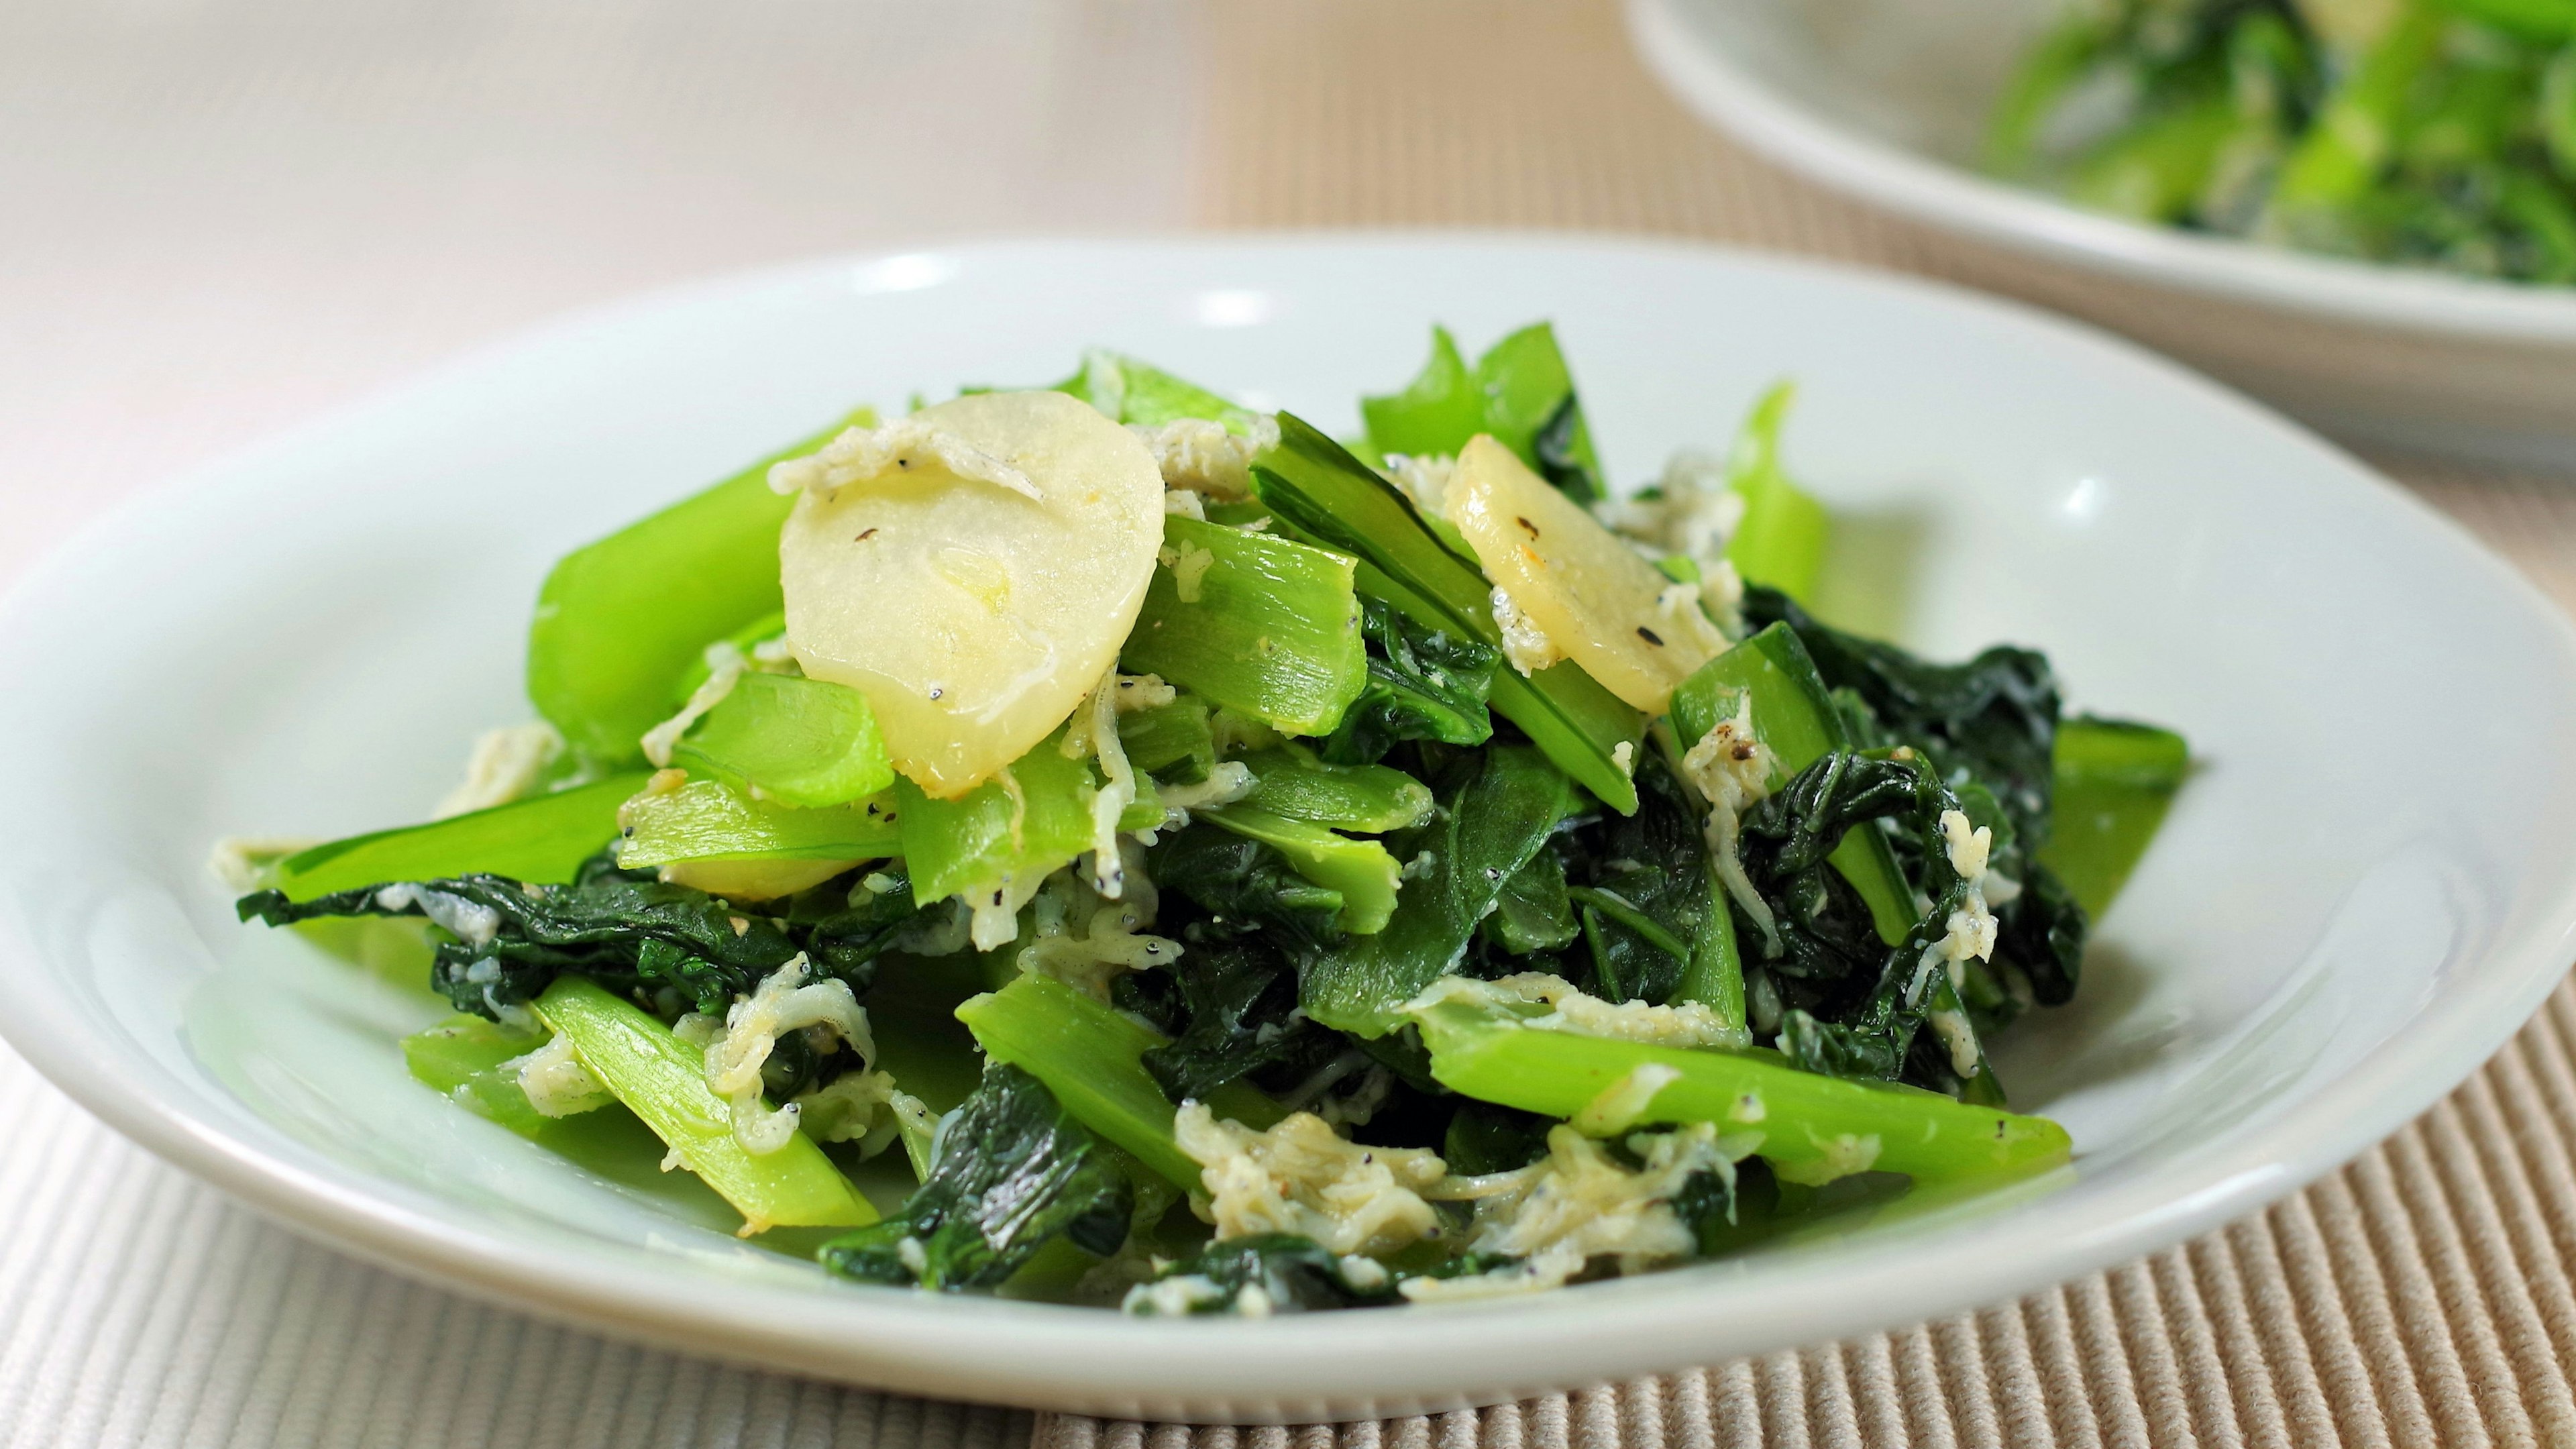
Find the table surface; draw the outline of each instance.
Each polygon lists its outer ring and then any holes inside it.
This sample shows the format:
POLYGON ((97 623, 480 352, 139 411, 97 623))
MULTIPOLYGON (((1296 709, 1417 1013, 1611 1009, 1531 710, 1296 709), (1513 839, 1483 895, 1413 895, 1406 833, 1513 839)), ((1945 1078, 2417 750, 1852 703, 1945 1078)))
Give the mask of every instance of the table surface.
MULTIPOLYGON (((1766 169, 1685 119, 1630 58, 1609 0, 1082 0, 735 0, 342 0, 0 1, 0 471, 0 583, 115 500, 529 324, 642 288, 817 253, 1007 232, 1137 232, 1199 227, 1479 224, 1643 231, 1782 248, 2033 293, 2033 269, 1846 204, 1766 169)), ((461 1300, 299 1241, 121 1141, 0 1051, 0 1444, 875 1445, 890 1449, 1113 1449, 1541 1446, 2576 1443, 2576 988, 2565 988, 2491 1065, 2421 1121, 2306 1193, 2197 1242, 2021 1301, 1915 1329, 1471 1414, 1307 1430, 1182 1430, 937 1403, 800 1381, 633 1347, 461 1300)), ((2392 460, 2388 468, 2576 607, 2576 487, 2392 460)))

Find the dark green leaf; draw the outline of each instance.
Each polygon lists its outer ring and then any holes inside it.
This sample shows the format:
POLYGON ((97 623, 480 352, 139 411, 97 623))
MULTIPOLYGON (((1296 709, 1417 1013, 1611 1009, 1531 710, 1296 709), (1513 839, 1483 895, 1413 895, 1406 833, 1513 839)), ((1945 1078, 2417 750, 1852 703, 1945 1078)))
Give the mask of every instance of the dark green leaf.
POLYGON ((1330 763, 1373 764, 1398 742, 1419 739, 1457 745, 1481 745, 1493 732, 1486 699, 1501 656, 1497 650, 1461 635, 1427 626, 1374 597, 1362 599, 1362 627, 1368 654, 1368 682, 1337 728, 1323 743, 1320 754, 1330 763))
POLYGON ((937 1155, 928 1178, 894 1218, 835 1240, 817 1254, 824 1268, 847 1277, 954 1292, 993 1287, 1010 1276, 1059 1235, 1096 1256, 1114 1253, 1125 1241, 1135 1200, 1130 1180, 1098 1138, 1067 1114, 1038 1079, 1015 1066, 997 1065, 939 1134, 937 1155))

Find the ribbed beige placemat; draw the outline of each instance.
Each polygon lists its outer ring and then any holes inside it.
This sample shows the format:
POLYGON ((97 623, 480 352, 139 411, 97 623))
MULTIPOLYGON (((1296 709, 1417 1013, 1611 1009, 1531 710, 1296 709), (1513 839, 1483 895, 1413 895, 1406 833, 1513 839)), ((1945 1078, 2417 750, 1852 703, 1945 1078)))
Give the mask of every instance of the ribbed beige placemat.
MULTIPOLYGON (((1891 1334, 1475 1413, 1307 1430, 1182 1430, 1059 1416, 1039 1419, 1039 1449, 1649 1449, 1709 1445, 2576 1445, 2570 1373, 2576 1362, 2576 1172, 2576 985, 2571 985, 2471 1084, 2380 1149, 2275 1209, 2182 1248, 2006 1306, 1891 1334)), ((1780 175, 1689 121, 1630 56, 1613 5, 1486 0, 1322 0, 1296 5, 1229 4, 1218 12, 1204 219, 1217 226, 1468 224, 1658 231, 1825 255, 2063 301, 2071 280, 1880 217, 1780 175)), ((2400 474, 2576 607, 2576 489, 2417 466, 2400 474)))

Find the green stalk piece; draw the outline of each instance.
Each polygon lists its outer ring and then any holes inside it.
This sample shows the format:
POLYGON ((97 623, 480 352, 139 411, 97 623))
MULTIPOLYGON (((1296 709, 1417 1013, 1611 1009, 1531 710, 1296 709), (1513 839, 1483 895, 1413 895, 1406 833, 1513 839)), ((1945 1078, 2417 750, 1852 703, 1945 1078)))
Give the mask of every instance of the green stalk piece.
POLYGON ((2084 716, 2061 723, 2055 740, 2050 838, 2037 857, 2057 875, 2093 919, 2108 909, 2157 833, 2190 768, 2189 748, 2181 735, 2152 725, 2084 716))
POLYGON ((2050 1120, 1973 1105, 1919 1089, 1850 1080, 1803 1071, 1753 1053, 1668 1048, 1531 1026, 1473 1005, 1451 1002, 1415 1012, 1437 1081, 1467 1096, 1621 1133, 1639 1124, 1711 1122, 1727 1133, 1759 1133, 1758 1152, 1792 1180, 1819 1181, 1861 1170, 1900 1172, 1924 1180, 2032 1173, 2065 1163, 2072 1147, 2064 1129, 2050 1120), (1617 1113, 1584 1115, 1645 1067, 1675 1073, 1660 1089, 1621 1104, 1617 1113))
POLYGON ((777 538, 794 500, 771 493, 766 476, 772 463, 813 452, 848 426, 873 424, 874 413, 862 409, 698 494, 561 558, 542 585, 529 636, 526 682, 530 698, 582 758, 609 768, 641 761, 640 737, 671 713, 672 684, 700 658, 706 645, 782 609, 777 538))
POLYGON ((1794 396, 1794 384, 1778 382, 1758 401, 1739 432, 1728 463, 1727 486, 1746 501, 1743 515, 1727 546, 1727 558, 1746 581, 1773 586, 1802 599, 1811 596, 1822 570, 1831 522, 1824 505, 1792 483, 1779 462, 1779 434, 1794 396))
POLYGON ((414 1079, 451 1102, 607 1180, 650 1195, 693 1219, 718 1225, 735 1210, 694 1175, 664 1173, 659 1166, 668 1153, 665 1144, 631 1112, 614 1103, 569 1117, 547 1118, 534 1109, 506 1064, 543 1046, 548 1039, 542 1031, 512 1029, 476 1016, 459 1014, 403 1039, 401 1044, 407 1068, 414 1079))
POLYGON ((1455 969, 1480 923, 1497 910, 1507 885, 1543 848, 1556 823, 1574 810, 1576 798, 1565 775, 1537 752, 1517 745, 1488 749, 1435 823, 1404 846, 1428 851, 1428 870, 1406 884, 1386 926, 1374 935, 1355 936, 1301 970, 1300 999, 1310 1017, 1336 1029, 1367 1037, 1381 1036, 1403 1025, 1402 1007, 1439 977, 1455 969))
MULTIPOLYGON (((1751 695, 1753 732, 1778 760, 1775 787, 1830 751, 1850 747, 1844 724, 1810 655, 1786 623, 1775 623, 1708 662, 1676 688, 1669 707, 1679 745, 1686 751, 1720 721, 1732 717, 1739 696, 1751 695)), ((1877 934, 1891 946, 1903 940, 1915 919, 1912 891, 1885 837, 1873 829, 1854 828, 1837 846, 1829 860, 1868 904, 1877 934)))
POLYGON ((1185 695, 1171 703, 1120 714, 1118 722, 1120 741, 1132 767, 1141 773, 1170 776, 1176 784, 1204 782, 1218 759, 1208 703, 1202 699, 1185 695))
POLYGON ((1353 839, 1306 820, 1286 818, 1245 802, 1194 812, 1200 817, 1229 831, 1277 848, 1299 876, 1342 895, 1341 927, 1353 936, 1368 936, 1384 930, 1396 907, 1402 868, 1384 846, 1374 841, 1353 839))
MULTIPOLYGON (((907 778, 898 777, 893 795, 902 846, 916 901, 925 906, 953 895, 975 895, 1033 881, 1071 862, 1094 845, 1091 805, 1098 784, 1087 759, 1068 759, 1060 749, 1065 730, 1060 728, 1009 766, 1010 784, 991 779, 958 799, 932 800, 907 778)), ((1152 782, 1138 774, 1138 799, 1121 814, 1116 826, 1121 832, 1145 828, 1163 817, 1152 782)))
POLYGON ((859 691, 833 682, 783 675, 748 672, 678 743, 671 754, 674 765, 797 808, 838 806, 874 795, 890 786, 895 775, 871 708, 859 691))
POLYGON ((501 1071, 503 1064, 534 1052, 545 1044, 544 1034, 510 1028, 480 1017, 458 1014, 401 1040, 406 1067, 414 1079, 520 1137, 539 1141, 553 1123, 570 1119, 550 1119, 535 1111, 513 1075, 501 1071))
POLYGON ((897 778, 895 794, 902 847, 917 903, 925 906, 963 892, 1000 889, 1006 879, 1034 879, 1068 863, 1092 846, 1093 832, 1089 803, 1094 781, 1087 763, 1064 756, 1060 728, 1007 768, 1018 796, 1000 780, 989 780, 960 798, 931 800, 907 778, 897 778))
POLYGON ((1100 348, 1086 352, 1080 372, 1051 388, 1075 397, 1123 424, 1156 427, 1187 419, 1214 420, 1239 437, 1248 433, 1260 415, 1213 392, 1138 359, 1100 348))
POLYGON ((754 1156, 734 1136, 728 1104, 707 1087, 701 1050, 681 1040, 648 1013, 585 978, 560 976, 532 1005, 546 1026, 569 1040, 576 1058, 625 1106, 681 1157, 682 1162, 743 1215, 745 1237, 776 1227, 866 1226, 880 1217, 811 1139, 796 1133, 776 1152, 754 1156))
POLYGON ((892 793, 845 805, 801 809, 758 800, 716 780, 692 780, 673 790, 634 795, 621 814, 627 828, 616 850, 619 865, 630 870, 699 861, 817 860, 842 861, 874 859, 899 854, 901 842, 892 793))
MULTIPOLYGON (((1253 462, 1254 490, 1290 533, 1359 558, 1356 581, 1361 592, 1384 600, 1423 624, 1495 646, 1501 639, 1491 614, 1491 586, 1474 562, 1443 544, 1393 487, 1325 435, 1289 413, 1277 414, 1282 441, 1253 462)), ((1559 767, 1614 810, 1632 815, 1638 806, 1635 785, 1618 761, 1624 744, 1631 758, 1643 734, 1644 719, 1569 661, 1524 677, 1512 669, 1496 670, 1491 687, 1490 706, 1520 727, 1559 767)))
POLYGON ((643 774, 623 774, 590 784, 436 821, 360 835, 312 847, 277 862, 272 874, 273 886, 297 902, 368 885, 489 873, 534 883, 557 884, 572 881, 580 864, 618 837, 618 807, 645 783, 643 774))
MULTIPOLYGON (((1167 1043, 1160 1034, 1091 997, 1047 976, 1024 975, 1000 990, 970 999, 956 1010, 991 1059, 1015 1065, 1040 1079, 1077 1120, 1186 1192, 1201 1189, 1200 1165, 1180 1149, 1173 1135, 1174 1106, 1141 1063, 1144 1053, 1167 1043)), ((1257 1129, 1273 1126, 1286 1115, 1268 1096, 1237 1082, 1217 1089, 1206 1098, 1213 1113, 1257 1129)))
POLYGON ((1350 833, 1379 834, 1420 824, 1434 808, 1430 789, 1411 776, 1387 766, 1330 764, 1294 747, 1257 752, 1243 761, 1255 774, 1255 785, 1240 805, 1275 816, 1310 822, 1350 833))
POLYGON ((1131 673, 1156 673, 1171 683, 1293 735, 1329 734, 1366 683, 1367 668, 1350 557, 1303 543, 1181 517, 1166 517, 1164 550, 1120 666, 1131 673))
POLYGON ((1434 327, 1431 357, 1419 375, 1399 394, 1362 399, 1369 446, 1378 454, 1455 455, 1476 434, 1491 435, 1578 503, 1591 504, 1604 496, 1602 472, 1567 364, 1549 323, 1539 323, 1505 336, 1469 368, 1447 330, 1434 327))
POLYGON ((1709 895, 1709 910, 1692 939, 1684 970, 1669 1000, 1674 1004, 1693 1002, 1705 1005, 1728 1027, 1741 1032, 1747 1023, 1747 1005, 1740 939, 1733 927, 1727 891, 1713 883, 1709 895))

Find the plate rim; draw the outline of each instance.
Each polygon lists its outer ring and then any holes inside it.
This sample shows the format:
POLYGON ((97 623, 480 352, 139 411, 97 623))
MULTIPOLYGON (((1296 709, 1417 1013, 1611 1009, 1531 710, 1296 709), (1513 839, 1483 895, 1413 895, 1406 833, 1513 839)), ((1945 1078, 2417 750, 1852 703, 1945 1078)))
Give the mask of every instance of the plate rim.
POLYGON ((2143 224, 2084 209, 1929 157, 1832 121, 1768 83, 1708 40, 1687 12, 1705 0, 1624 0, 1632 47, 1672 94, 1695 114, 1775 163, 1856 200, 2014 251, 2141 283, 2287 310, 2328 322, 2376 327, 2451 340, 2576 349, 2576 289, 2466 277, 2313 254, 2143 224))
MULTIPOLYGON (((1909 1258, 1902 1239, 1840 1246, 1831 1262, 1740 1266, 1743 1277, 1836 1278, 1836 1291, 1789 1302, 1765 1331, 1728 1331, 1691 1303, 1684 1275, 1655 1275, 1522 1302, 1245 1322, 1127 1320, 1095 1309, 895 1294, 832 1296, 750 1282, 718 1303, 676 1300, 662 1274, 633 1275, 631 1249, 532 1249, 423 1212, 412 1190, 378 1180, 338 1183, 302 1162, 334 1159, 281 1133, 276 1146, 242 1138, 163 1091, 115 1091, 84 1046, 114 1046, 56 994, 38 993, 23 1016, 0 1016, 0 1033, 59 1090, 130 1139, 273 1218, 410 1278, 547 1317, 709 1356, 915 1392, 1145 1418, 1285 1422, 1459 1409, 1612 1375, 1625 1377, 1905 1324, 1967 1306, 1909 1258), (1373 1374, 1373 1387, 1312 1387, 1325 1357, 1373 1374), (1270 1360, 1239 1391, 1200 1385, 1244 1378, 1248 1348, 1308 1366, 1285 1374, 1270 1360), (1115 1340, 1134 1375, 1102 1387, 1097 1340, 1115 1340), (995 1332, 1041 1340, 1006 1366, 987 1362, 995 1332), (878 1343, 856 1333, 818 1344, 826 1328, 876 1329, 878 1343), (1417 1331, 1427 1312, 1445 1320, 1437 1336, 1417 1331), (1527 1366, 1484 1376, 1497 1359, 1527 1366)), ((2307 452, 2498 584, 2548 627, 2561 665, 2576 678, 2576 622, 2453 519, 2273 410, 2101 329, 1941 282, 1713 245, 1563 232, 1370 230, 966 241, 819 257, 693 282, 591 307, 486 346, 109 509, 37 563, 0 600, 0 641, 112 541, 114 523, 182 488, 211 497, 254 487, 262 469, 387 410, 402 411, 509 358, 533 355, 618 319, 802 288, 894 256, 947 256, 967 274, 976 262, 1095 248, 1141 253, 1311 255, 1386 250, 1544 254, 1556 261, 1648 253, 1737 273, 1790 275, 1992 318, 2162 380, 2307 452)), ((2362 1071, 2351 1069, 2243 1144, 2187 1161, 2180 1182, 2133 1183, 2095 1198, 2084 1230, 2033 1243, 2045 1217, 1962 1223, 1947 1230, 1945 1247, 1982 1255, 1975 1302, 1999 1302, 2154 1251, 2289 1194, 2402 1127, 2493 1055, 2555 986, 2576 946, 2576 877, 2570 877, 2518 933, 2487 948, 2498 967, 2475 996, 2445 995, 2362 1071)), ((0 909, 0 942, 36 955, 32 936, 14 908, 0 909)))

